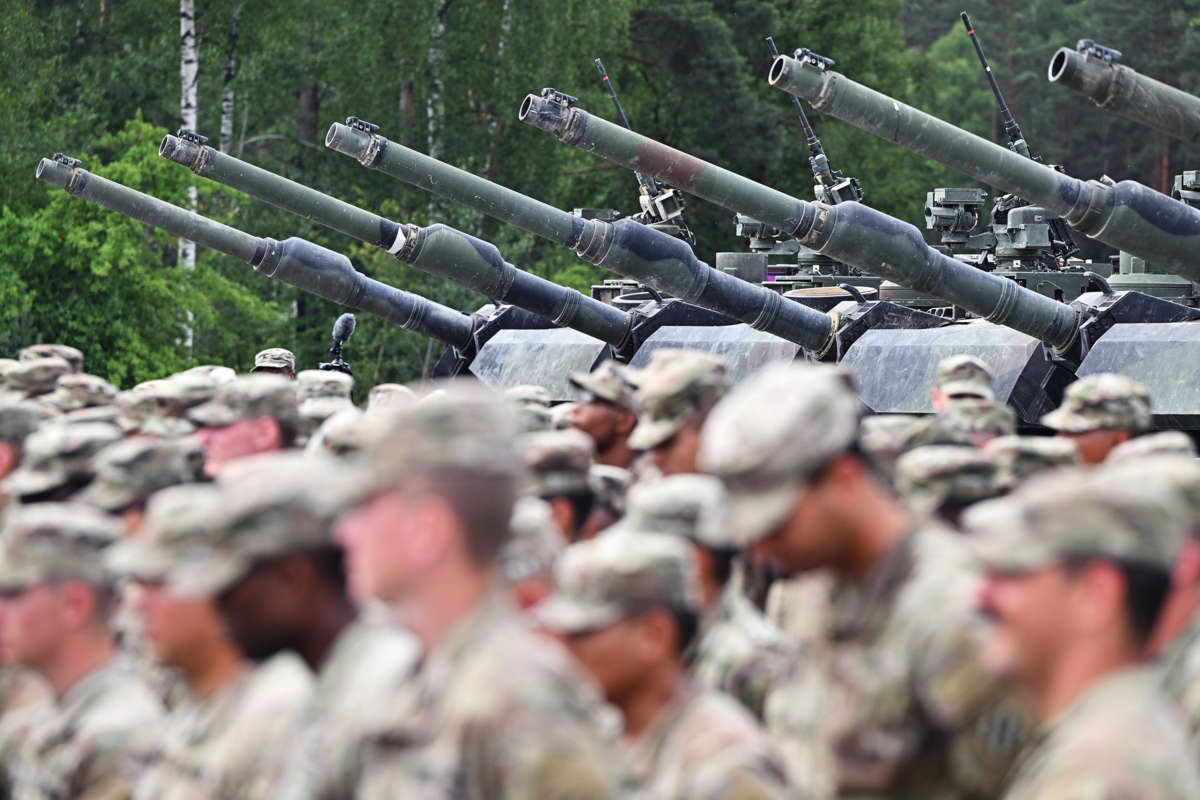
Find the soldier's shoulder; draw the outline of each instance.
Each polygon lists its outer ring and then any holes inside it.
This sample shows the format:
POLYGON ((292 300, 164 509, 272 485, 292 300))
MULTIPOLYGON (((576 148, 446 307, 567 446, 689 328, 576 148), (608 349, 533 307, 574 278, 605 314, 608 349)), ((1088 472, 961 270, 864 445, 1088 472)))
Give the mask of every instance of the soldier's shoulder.
POLYGON ((782 757, 771 738, 747 710, 725 693, 704 690, 691 699, 677 726, 671 747, 682 765, 690 765, 694 771, 691 778, 699 796, 746 797, 770 797, 782 792, 787 783, 782 757))
POLYGON ((252 721, 256 719, 264 723, 271 722, 267 717, 282 714, 294 713, 302 706, 313 690, 314 676, 299 658, 289 652, 272 658, 258 667, 248 676, 244 692, 238 704, 237 714, 252 721))
POLYGON ((115 736, 161 720, 164 714, 164 707, 158 695, 152 688, 131 666, 123 665, 108 668, 109 672, 97 686, 93 687, 78 712, 76 729, 84 736, 115 736))

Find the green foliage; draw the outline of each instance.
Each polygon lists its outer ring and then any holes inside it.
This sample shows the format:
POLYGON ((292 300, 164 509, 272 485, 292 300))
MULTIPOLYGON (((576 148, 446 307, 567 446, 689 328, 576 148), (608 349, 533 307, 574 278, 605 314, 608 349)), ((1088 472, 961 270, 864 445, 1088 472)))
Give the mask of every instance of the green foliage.
MULTIPOLYGON (((322 147, 327 125, 352 114, 377 122, 388 137, 558 206, 638 210, 634 176, 515 121, 523 95, 549 85, 580 97, 581 107, 610 119, 615 117, 591 60, 602 57, 636 130, 800 197, 812 196, 808 154, 789 99, 764 83, 769 58, 762 36, 772 33, 784 52, 803 45, 837 60, 837 69, 864 83, 998 142, 1003 134, 986 84, 957 16, 962 7, 937 0, 812 0, 790 5, 756 0, 426 0, 366 0, 351 5, 302 0, 199 0, 199 127, 216 145, 227 55, 237 53, 232 154, 387 216, 419 224, 441 221, 493 242, 511 263, 582 291, 608 276, 554 245, 388 178, 322 147)), ((171 202, 185 204, 188 185, 199 188, 199 211, 258 235, 304 237, 348 254, 362 272, 469 313, 487 299, 404 266, 379 251, 195 177, 155 155, 163 131, 176 127, 180 97, 178 5, 147 0, 9 0, 0 18, 0 352, 4 356, 35 340, 64 340, 84 349, 91 369, 124 385, 201 362, 222 362, 243 370, 262 346, 290 346, 306 368, 325 358, 337 306, 262 277, 238 261, 201 249, 194 272, 176 266, 177 240, 32 180, 36 160, 58 150, 82 158, 89 169, 171 202), (190 350, 182 339, 185 323, 194 331, 190 350)), ((1086 36, 1122 49, 1131 67, 1186 89, 1200 77, 1200 0, 1180 0, 1169 9, 1107 0, 1033 0, 969 8, 1001 83, 1033 149, 1080 177, 1133 177, 1164 189, 1174 173, 1195 166, 1193 146, 1169 141, 1044 81, 1052 50, 1086 36)), ((809 113, 833 165, 862 181, 866 203, 919 225, 925 192, 934 187, 972 185, 965 177, 815 112, 809 113)), ((363 314, 347 351, 360 387, 429 375, 441 347, 363 314)), ((729 212, 693 199, 686 210, 702 258, 712 263, 716 250, 741 249, 729 212)))

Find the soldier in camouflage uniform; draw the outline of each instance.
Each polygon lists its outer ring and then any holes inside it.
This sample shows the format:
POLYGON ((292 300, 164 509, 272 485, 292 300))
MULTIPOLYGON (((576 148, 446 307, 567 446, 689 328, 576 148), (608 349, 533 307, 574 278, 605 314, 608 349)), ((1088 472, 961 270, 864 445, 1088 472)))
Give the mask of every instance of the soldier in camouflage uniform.
POLYGON ((613 796, 614 762, 602 736, 601 700, 569 655, 554 642, 527 628, 516 614, 497 573, 498 555, 509 539, 509 521, 523 468, 515 443, 517 425, 508 403, 479 386, 450 383, 436 403, 421 403, 390 418, 370 448, 361 484, 369 500, 338 523, 338 538, 346 548, 351 582, 359 596, 382 599, 423 643, 426 653, 406 693, 379 703, 378 733, 363 750, 364 776, 355 795, 363 800, 394 797, 585 798, 613 796))
POLYGON ((553 569, 559 555, 568 543, 554 521, 550 505, 536 497, 522 497, 516 503, 511 522, 512 536, 501 551, 499 557, 500 572, 506 584, 510 587, 514 603, 522 611, 532 608, 551 593, 553 586, 553 569))
MULTIPOLYGON (((71 365, 65 360, 56 356, 42 358, 24 359, 5 371, 5 392, 4 399, 9 401, 19 399, 36 399, 40 402, 46 402, 46 397, 54 391, 59 378, 72 372, 71 365)), ((46 403, 52 408, 58 410, 56 406, 46 403)))
POLYGON ((192 520, 203 528, 209 547, 188 549, 168 574, 168 587, 179 596, 215 597, 220 613, 239 648, 255 661, 267 663, 286 651, 298 654, 317 676, 310 698, 299 710, 297 729, 278 762, 264 765, 273 778, 267 796, 274 798, 353 798, 363 727, 374 707, 386 698, 398 696, 418 652, 414 637, 394 627, 359 618, 347 588, 341 552, 332 540, 331 525, 349 491, 341 488, 345 467, 296 453, 272 453, 244 459, 223 472, 218 483, 220 514, 198 515, 192 520))
POLYGON ((630 435, 637 423, 637 416, 633 407, 634 386, 627 375, 629 368, 610 359, 592 373, 574 373, 569 378, 570 383, 582 392, 580 400, 574 404, 570 412, 569 425, 591 437, 595 445, 595 463, 627 469, 631 466, 634 454, 628 443, 630 435))
POLYGON ((1160 674, 1145 663, 1145 647, 1170 585, 1170 576, 1191 518, 1179 494, 1170 485, 1135 485, 1073 469, 1034 483, 1008 498, 981 504, 967 514, 968 526, 989 577, 980 598, 983 611, 996 622, 987 649, 988 667, 1022 687, 1031 698, 1044 727, 1017 767, 1004 797, 1028 800, 1086 797, 1158 800, 1200 797, 1200 772, 1189 749, 1183 719, 1162 693, 1160 674))
POLYGON ((766 696, 773 687, 783 683, 799 653, 744 595, 738 581, 734 580, 738 550, 726 521, 726 493, 720 481, 709 475, 681 474, 634 486, 630 493, 628 515, 609 532, 666 533, 681 536, 692 545, 701 591, 701 615, 699 632, 687 658, 689 672, 699 685, 729 693, 761 719, 766 696))
POLYGON ((284 348, 270 348, 258 352, 255 356, 251 373, 260 373, 279 374, 291 380, 296 379, 295 364, 295 357, 292 352, 284 348))
POLYGON ((927 419, 923 430, 911 439, 910 447, 933 445, 959 445, 982 447, 994 438, 1014 434, 1016 425, 1015 412, 1009 407, 991 400, 973 399, 954 399, 940 412, 927 419))
POLYGON ((808 790, 817 796, 872 797, 960 797, 991 792, 1020 749, 1021 717, 1008 695, 985 671, 980 659, 984 628, 972 605, 981 583, 964 540, 936 523, 918 523, 865 464, 857 446, 858 402, 836 371, 800 364, 770 365, 737 386, 713 411, 702 435, 700 465, 724 481, 730 494, 730 535, 757 560, 773 562, 794 573, 824 567, 834 573, 829 626, 789 684, 768 696, 764 718, 808 790))
POLYGON ((57 415, 54 411, 41 404, 18 400, 13 401, 0 401, 0 480, 13 472, 22 461, 24 454, 24 440, 31 434, 45 421, 57 415))
POLYGON ((296 382, 298 405, 297 411, 300 423, 297 445, 304 445, 316 431, 328 418, 341 411, 354 407, 351 397, 353 386, 353 377, 342 372, 333 370, 304 370, 297 375, 296 382))
POLYGON ((610 701, 623 713, 626 778, 620 796, 634 798, 779 798, 791 796, 781 756, 754 718, 727 695, 698 687, 687 678, 683 656, 695 634, 703 602, 696 561, 688 541, 671 534, 638 532, 624 528, 569 547, 558 561, 554 593, 534 611, 536 619, 548 629, 561 635, 578 660, 592 673, 610 701))
POLYGON ((215 477, 231 462, 252 455, 288 449, 294 445, 299 432, 298 405, 294 383, 276 375, 252 374, 220 386, 213 399, 187 410, 187 419, 197 426, 196 434, 205 452, 205 473, 215 477))
POLYGON ((961 516, 968 507, 975 503, 1002 494, 1005 488, 1000 479, 1000 461, 975 447, 956 445, 930 445, 916 448, 901 456, 896 465, 896 488, 901 499, 918 515, 935 515, 943 522, 955 529, 961 528, 961 516))
POLYGON ((999 462, 998 482, 1009 489, 1022 483, 1031 476, 1047 470, 1079 465, 1079 451, 1070 440, 1055 437, 1023 436, 1010 435, 998 437, 988 442, 984 447, 984 452, 999 462))
POLYGON ((13 770, 13 798, 73 798, 80 800, 129 797, 130 786, 121 768, 135 737, 149 732, 161 721, 162 709, 158 699, 121 657, 107 623, 115 591, 111 573, 103 567, 102 551, 121 536, 120 521, 86 505, 44 503, 12 510, 5 520, 0 561, 4 647, 14 660, 40 673, 49 682, 56 699, 53 709, 32 727, 13 770))
POLYGON ((593 463, 588 472, 588 483, 593 495, 594 501, 591 511, 581 530, 581 538, 590 538, 614 524, 624 516, 626 505, 626 495, 633 481, 633 476, 630 470, 604 464, 593 463))
POLYGON ((1114 447, 1151 429, 1152 423, 1150 394, 1143 385, 1125 376, 1111 373, 1100 373, 1079 379, 1067 387, 1061 407, 1043 417, 1041 423, 1058 432, 1058 436, 1073 440, 1079 450, 1082 463, 1088 466, 1102 462, 1114 447))
POLYGON ((143 528, 137 537, 119 541, 105 554, 108 567, 131 582, 135 603, 154 653, 161 663, 178 671, 187 687, 184 697, 173 706, 153 740, 142 743, 134 797, 150 800, 199 800, 203 798, 272 798, 274 775, 270 769, 292 745, 296 718, 311 690, 311 673, 293 656, 274 658, 256 670, 229 637, 212 597, 177 595, 172 587, 171 569, 184 560, 189 552, 209 546, 211 528, 218 524, 227 502, 219 489, 211 485, 191 485, 164 489, 151 499, 143 528))
POLYGON ((590 438, 578 430, 531 432, 521 437, 519 443, 527 474, 525 494, 541 498, 550 504, 554 520, 568 541, 577 540, 593 508, 594 496, 589 478, 594 446, 590 438))
POLYGON ((53 392, 45 396, 45 400, 65 412, 71 412, 86 408, 111 405, 115 402, 117 391, 115 386, 99 376, 84 374, 69 373, 60 377, 57 381, 53 392))
POLYGON ((123 438, 121 430, 115 425, 97 422, 52 422, 44 425, 25 439, 23 463, 0 483, 0 489, 7 497, 19 499, 23 503, 67 500, 88 486, 95 477, 94 459, 98 452, 123 438))
POLYGON ((98 452, 94 460, 95 480, 77 496, 79 500, 121 517, 128 535, 134 535, 139 531, 147 502, 154 493, 167 487, 202 480, 203 453, 194 441, 140 437, 116 442, 98 452))
POLYGON ((638 425, 629 436, 629 448, 647 451, 650 462, 662 475, 697 472, 696 455, 700 440, 700 431, 711 409, 730 387, 724 363, 717 357, 700 351, 676 349, 661 349, 655 351, 646 367, 637 374, 634 402, 638 415, 638 425))
POLYGON ((991 371, 983 361, 975 356, 960 354, 942 359, 937 366, 936 386, 931 389, 931 397, 934 413, 940 413, 958 400, 969 399, 994 401, 994 378, 991 371))
POLYGON ((867 460, 880 476, 890 483, 894 483, 895 465, 898 458, 910 449, 915 437, 927 426, 926 418, 913 415, 889 414, 877 414, 864 417, 860 427, 860 445, 867 460))

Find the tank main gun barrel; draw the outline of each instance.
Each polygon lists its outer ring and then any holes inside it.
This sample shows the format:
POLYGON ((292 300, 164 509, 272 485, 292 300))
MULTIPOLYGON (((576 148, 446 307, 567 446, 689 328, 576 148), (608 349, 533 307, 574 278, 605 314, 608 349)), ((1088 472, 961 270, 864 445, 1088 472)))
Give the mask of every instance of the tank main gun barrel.
POLYGON ((563 142, 631 169, 638 169, 676 187, 734 211, 773 225, 820 253, 879 274, 898 283, 952 302, 992 321, 1031 335, 1064 352, 1074 343, 1079 322, 1072 308, 1004 279, 969 266, 931 248, 914 226, 853 201, 832 205, 805 202, 580 110, 529 94, 522 105, 519 119, 556 135, 563 142))
POLYGON ((817 109, 1049 210, 1084 234, 1195 281, 1200 279, 1200 211, 1128 179, 1111 185, 1097 181, 1083 181, 1064 174, 868 88, 833 71, 813 69, 786 55, 774 61, 769 74, 770 84, 808 101, 817 109))
POLYGON ((58 156, 40 161, 35 176, 84 199, 177 236, 181 236, 250 264, 256 271, 339 304, 374 314, 406 329, 418 332, 461 350, 471 346, 474 329, 472 318, 458 311, 388 285, 357 272, 347 257, 297 237, 282 241, 252 235, 80 169, 76 160, 58 156))
POLYGON ((464 286, 490 298, 507 302, 537 314, 563 327, 571 327, 620 349, 630 336, 633 321, 624 311, 525 271, 505 261, 494 245, 442 224, 423 227, 397 223, 209 147, 192 134, 179 136, 167 135, 160 146, 160 155, 192 169, 196 174, 245 192, 253 197, 383 249, 405 263, 464 286))
POLYGON ((1078 42, 1076 51, 1063 47, 1055 52, 1048 67, 1048 80, 1066 87, 1091 99, 1097 106, 1186 142, 1200 141, 1200 97, 1191 94, 1141 74, 1127 66, 1117 63, 1120 53, 1085 39, 1078 42))
POLYGON ((828 351, 833 339, 833 319, 828 315, 783 298, 779 294, 719 271, 699 260, 685 242, 628 218, 611 223, 596 219, 586 220, 395 143, 372 131, 334 122, 326 136, 326 146, 359 160, 363 165, 469 207, 574 250, 584 260, 636 280, 691 303, 740 320, 814 352, 828 351))

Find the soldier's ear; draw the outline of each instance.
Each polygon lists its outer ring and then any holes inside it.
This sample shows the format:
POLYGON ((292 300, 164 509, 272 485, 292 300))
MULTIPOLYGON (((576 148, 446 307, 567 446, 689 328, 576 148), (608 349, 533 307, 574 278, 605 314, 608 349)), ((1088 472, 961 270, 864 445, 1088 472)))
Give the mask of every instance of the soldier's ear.
POLYGON ((0 442, 0 479, 6 476, 13 470, 16 465, 16 454, 12 445, 6 442, 0 442))
POLYGON ((652 609, 639 616, 636 628, 638 632, 636 646, 643 663, 655 664, 676 657, 679 632, 671 614, 664 609, 652 609))
POLYGON ((77 580, 68 580, 58 585, 57 590, 62 616, 72 630, 85 628, 97 620, 99 610, 96 592, 84 582, 77 580))

